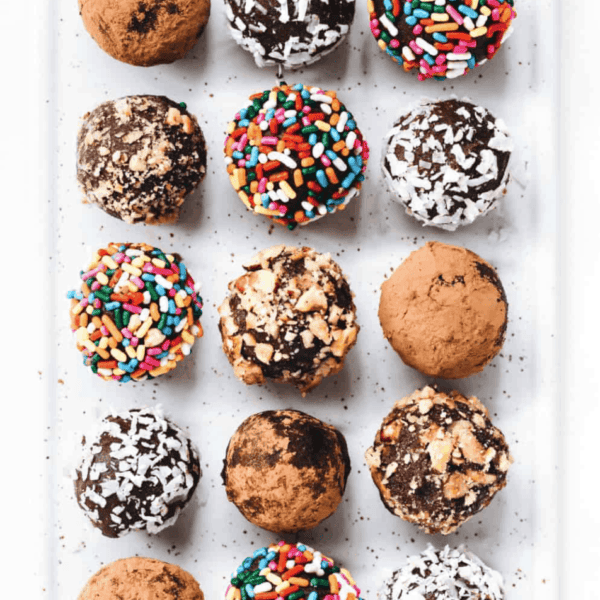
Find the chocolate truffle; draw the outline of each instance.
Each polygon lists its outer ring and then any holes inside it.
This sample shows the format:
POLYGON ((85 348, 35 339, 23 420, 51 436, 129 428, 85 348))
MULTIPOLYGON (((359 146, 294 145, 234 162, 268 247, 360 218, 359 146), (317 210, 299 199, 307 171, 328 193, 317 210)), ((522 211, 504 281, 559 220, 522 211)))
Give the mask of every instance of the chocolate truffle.
POLYGON ((77 502, 91 522, 107 537, 116 538, 137 530, 143 530, 155 534, 174 524, 195 491, 201 475, 198 452, 184 431, 162 415, 160 409, 144 408, 108 415, 101 421, 96 432, 82 439, 83 457, 76 471, 75 488, 77 502))
POLYGON ((464 248, 435 242, 429 242, 409 256, 382 285, 379 309, 379 319, 385 336, 406 364, 429 376, 454 379, 467 377, 482 370, 501 350, 505 336, 508 306, 504 289, 493 267, 476 254, 464 248))
POLYGON ((506 485, 506 477, 512 458, 502 432, 491 423, 487 410, 475 396, 467 398, 455 391, 447 394, 426 387, 396 402, 392 410, 385 418, 375 437, 374 445, 366 451, 366 460, 383 502, 389 511, 405 520, 416 524, 427 533, 449 534, 488 505, 496 493, 506 485))
POLYGON ((79 0, 79 9, 85 26, 88 32, 102 49, 117 60, 137 66, 149 66, 170 63, 185 56, 192 48, 204 30, 209 18, 211 0, 79 0))
POLYGON ((342 499, 350 469, 350 461, 344 436, 334 427, 302 412, 290 409, 264 412, 250 416, 240 425, 228 444, 222 475, 229 501, 234 503, 246 519, 258 526, 273 532, 295 532, 312 528, 335 512, 342 499))
POLYGON ((104 102, 84 117, 77 139, 77 178, 86 201, 97 205, 111 215, 129 223, 144 222, 150 224, 171 223, 177 221, 180 209, 187 195, 191 193, 204 178, 206 170, 206 149, 203 134, 195 117, 186 110, 184 103, 178 104, 163 96, 129 96, 117 100, 104 102))
POLYGON ((280 585, 286 589, 293 588, 286 596, 292 595, 293 600, 322 600, 326 598, 338 598, 342 600, 362 600, 360 591, 348 570, 335 564, 333 560, 325 556, 321 552, 301 543, 291 544, 281 542, 255 550, 232 574, 225 596, 225 600, 239 600, 246 597, 242 590, 247 589, 248 585, 252 588, 254 597, 262 598, 258 594, 267 593, 273 594, 280 585), (292 582, 292 577, 298 581, 292 582))
POLYGON ((358 194, 362 184, 369 154, 369 149, 352 115, 340 101, 335 92, 299 84, 291 86, 283 83, 271 89, 250 96, 247 106, 239 111, 228 127, 224 151, 230 182, 247 208, 256 214, 263 215, 293 230, 298 224, 305 225, 326 215, 341 210, 358 194))
POLYGON ((198 288, 178 254, 167 254, 146 244, 112 243, 95 253, 90 264, 80 273, 81 281, 80 289, 69 291, 71 330, 76 333, 77 348, 83 355, 83 364, 105 380, 124 382, 152 379, 173 370, 184 357, 189 355, 197 337, 201 337, 203 332, 199 319, 202 314, 202 299, 198 293, 198 288))
POLYGON ((456 78, 483 64, 494 57, 502 44, 512 32, 512 21, 516 16, 513 0, 483 0, 468 3, 462 0, 439 0, 435 2, 414 0, 368 0, 368 6, 371 30, 380 48, 406 71, 417 70, 419 80, 434 78, 440 80, 456 78))
POLYGON ((115 561, 101 568, 95 575, 91 577, 78 597, 78 600, 137 600, 142 598, 146 600, 204 600, 204 595, 198 583, 192 575, 175 565, 149 558, 132 557, 115 561))
POLYGON ((338 373, 342 369, 346 355, 355 343, 359 329, 352 292, 342 271, 329 254, 321 254, 308 247, 299 248, 280 245, 262 251, 244 265, 246 273, 228 284, 229 294, 219 308, 220 320, 219 324, 225 353, 233 366, 235 375, 248 385, 264 383, 266 379, 293 384, 304 394, 319 384, 324 377, 338 373))
POLYGON ((277 0, 225 0, 226 12, 232 37, 243 48, 252 54, 258 67, 281 65, 286 68, 294 69, 311 64, 333 51, 342 41, 348 32, 354 16, 356 0, 293 0, 281 3, 277 0))
POLYGON ((396 571, 386 583, 385 590, 381 595, 381 600, 411 600, 416 599, 439 600, 504 600, 502 575, 484 564, 478 557, 461 546, 455 550, 446 545, 441 551, 428 544, 427 549, 420 554, 410 557, 407 565, 396 571))
POLYGON ((472 223, 475 219, 491 210, 505 193, 509 176, 508 165, 513 146, 504 122, 496 119, 484 108, 463 100, 452 99, 441 101, 425 101, 398 119, 384 141, 383 172, 390 189, 398 201, 404 205, 407 213, 425 224, 453 231, 460 225, 472 223))

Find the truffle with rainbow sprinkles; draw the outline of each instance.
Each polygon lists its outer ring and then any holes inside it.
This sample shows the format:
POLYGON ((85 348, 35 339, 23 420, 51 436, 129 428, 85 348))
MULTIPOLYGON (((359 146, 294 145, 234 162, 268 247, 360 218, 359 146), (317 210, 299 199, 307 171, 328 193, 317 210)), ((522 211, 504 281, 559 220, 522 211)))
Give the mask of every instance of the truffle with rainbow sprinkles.
POLYGON ((251 556, 247 557, 233 573, 226 591, 225 600, 362 600, 360 590, 348 570, 335 564, 333 560, 325 556, 321 552, 301 543, 291 544, 282 541, 255 550, 251 556))
POLYGON ((503 43, 512 32, 512 21, 517 17, 514 7, 514 0, 367 0, 371 30, 380 48, 407 71, 418 70, 418 80, 432 79, 442 80, 456 78, 483 64, 494 57, 503 43))
POLYGON ((289 85, 283 83, 270 89, 250 96, 248 104, 238 112, 228 126, 224 149, 226 168, 232 185, 247 208, 291 229, 299 224, 305 225, 338 210, 343 210, 350 200, 358 195, 363 181, 369 155, 369 148, 353 116, 338 98, 336 92, 301 84, 289 85))

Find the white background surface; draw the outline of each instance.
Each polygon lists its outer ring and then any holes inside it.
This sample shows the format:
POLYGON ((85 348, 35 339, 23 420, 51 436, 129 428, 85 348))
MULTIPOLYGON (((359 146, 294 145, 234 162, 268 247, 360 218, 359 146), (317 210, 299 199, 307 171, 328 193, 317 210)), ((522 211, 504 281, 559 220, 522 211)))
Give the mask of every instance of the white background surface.
MULTIPOLYGON (((348 502, 334 520, 350 532, 352 546, 326 536, 326 548, 346 563, 372 599, 375 574, 369 553, 364 568, 352 551, 390 546, 375 539, 373 532, 396 529, 395 565, 424 544, 427 537, 384 512, 362 463, 362 453, 394 399, 409 392, 423 381, 400 364, 381 338, 376 320, 376 289, 386 268, 396 265, 413 245, 406 239, 379 249, 375 229, 388 242, 398 226, 401 236, 418 235, 467 245, 497 265, 511 302, 512 317, 525 318, 523 325, 513 322, 519 341, 508 340, 505 354, 524 342, 550 362, 538 365, 531 354, 524 374, 500 357, 494 370, 456 385, 464 392, 477 392, 489 406, 510 439, 517 461, 508 487, 480 517, 461 529, 460 536, 518 587, 507 598, 528 598, 541 591, 536 559, 543 570, 551 566, 546 597, 552 597, 560 573, 560 597, 593 598, 597 596, 598 524, 595 490, 598 402, 594 378, 597 360, 596 281, 600 272, 594 247, 599 211, 593 157, 600 158, 592 107, 597 104, 598 83, 586 79, 586 40, 592 40, 592 0, 572 11, 564 5, 562 44, 540 23, 520 12, 517 33, 504 53, 531 46, 524 33, 549 36, 557 60, 528 68, 530 77, 561 76, 561 142, 553 149, 552 115, 544 112, 556 97, 534 98, 520 74, 502 78, 502 55, 490 65, 481 83, 493 90, 490 72, 499 76, 503 90, 497 101, 466 78, 456 90, 486 104, 513 126, 521 145, 514 158, 530 158, 545 179, 528 180, 523 202, 534 197, 536 212, 523 210, 514 184, 504 213, 455 236, 420 230, 377 188, 379 140, 405 98, 379 100, 381 120, 364 123, 374 87, 342 93, 375 150, 367 175, 372 184, 347 214, 331 217, 349 232, 343 237, 324 226, 290 235, 278 230, 268 237, 266 224, 243 213, 222 172, 218 135, 242 99, 234 93, 213 123, 200 74, 187 98, 180 77, 193 72, 193 63, 161 69, 158 82, 147 76, 148 90, 186 100, 205 128, 212 148, 207 185, 222 191, 221 196, 197 195, 203 219, 219 212, 206 204, 225 201, 233 216, 230 230, 251 234, 220 274, 207 263, 207 250, 217 246, 205 221, 196 227, 193 208, 166 247, 181 249, 194 276, 203 281, 207 305, 204 322, 207 335, 196 348, 188 376, 202 375, 190 385, 173 378, 146 388, 178 395, 170 414, 191 429, 204 458, 222 456, 227 438, 247 413, 290 404, 337 424, 347 436, 353 460, 348 502), (240 272, 239 263, 252 249, 282 240, 308 242, 318 249, 339 252, 342 244, 348 249, 338 258, 355 289, 363 331, 346 367, 349 373, 362 373, 361 383, 350 374, 325 384, 307 404, 280 388, 248 390, 234 381, 224 357, 219 354, 213 304, 221 301, 226 281, 240 272), (208 366, 213 364, 236 395, 226 417, 227 434, 210 448, 194 424, 215 410, 214 405, 200 412, 219 387, 208 366), (554 170, 560 165, 561 181, 558 192, 560 227, 555 231, 546 207, 553 207, 554 170), (356 525, 354 498, 360 504, 363 490, 371 526, 356 525), (508 504, 516 502, 531 519, 523 526, 509 520, 508 504), (354 419, 369 402, 374 414, 361 430, 354 419), (351 388, 355 398, 347 398, 348 411, 341 411, 337 393, 351 388), (385 360, 373 372, 369 352, 385 360), (496 243, 489 230, 507 235, 504 245, 496 243), (349 253, 358 240, 364 255, 358 258, 349 253), (510 401, 501 395, 505 370, 510 401), (371 274, 372 257, 386 260, 371 274), (554 308, 559 310, 560 328, 553 328, 554 308), (520 579, 512 567, 518 563, 527 573, 520 579), (555 370, 553 350, 560 352, 560 368, 555 370), (532 469, 535 491, 525 488, 532 469), (559 274, 559 286, 552 288, 552 275, 559 274), (551 341, 541 337, 550 331, 556 335, 551 341), (359 223, 354 231, 350 215, 359 223)), ((209 597, 217 596, 221 578, 235 566, 233 559, 220 567, 215 579, 193 565, 215 549, 207 538, 195 537, 190 546, 177 539, 181 556, 168 557, 169 536, 154 541, 142 535, 110 544, 89 532, 61 480, 71 424, 82 428, 95 417, 95 398, 114 396, 113 406, 129 406, 138 391, 111 389, 81 368, 64 330, 58 330, 60 371, 53 371, 44 352, 43 331, 53 337, 51 302, 62 300, 65 283, 71 284, 90 251, 80 244, 85 237, 92 245, 106 241, 100 228, 105 226, 111 240, 132 230, 90 207, 80 207, 73 180, 72 150, 50 145, 54 139, 71 143, 79 115, 105 98, 142 91, 119 79, 136 72, 103 56, 82 30, 62 27, 63 45, 57 47, 60 71, 49 71, 43 62, 50 19, 41 2, 30 8, 26 19, 17 14, 8 39, 8 57, 19 53, 31 32, 30 61, 8 60, 3 106, 9 141, 2 145, 5 204, 9 209, 3 229, 6 253, 19 247, 27 263, 25 282, 13 284, 14 258, 3 285, 3 314, 39 314, 42 319, 9 318, 5 346, 5 462, 8 467, 3 506, 6 516, 18 506, 21 518, 8 517, 8 544, 18 577, 8 578, 8 591, 24 597, 73 598, 87 577, 102 562, 137 551, 181 563, 197 575, 209 597), (65 209, 56 223, 62 238, 66 222, 72 226, 59 256, 66 266, 48 271, 47 253, 55 233, 47 227, 58 207, 47 204, 53 190, 66 192, 57 198, 65 209), (46 419, 61 410, 62 441, 56 454, 48 455, 46 419), (47 119, 48 89, 61 103, 60 129, 47 119), (44 527, 46 518, 56 508, 69 535, 44 527), (46 398, 62 375, 70 387, 55 404, 46 398), (59 582, 61 592, 55 596, 40 591, 59 582), (58 496, 48 503, 48 474, 58 496), (85 81, 80 90, 65 88, 66 81, 85 81), (12 295, 37 281, 33 293, 12 295), (85 235, 73 224, 85 222, 85 235), (82 539, 87 548, 74 553, 82 539), (75 68, 87 75, 75 79, 75 68)), ((250 534, 231 539, 232 554, 241 559, 259 530, 245 525, 218 485, 218 464, 209 464, 199 491, 212 507, 189 507, 203 521, 224 517, 223 530, 246 528, 250 534)), ((381 83, 394 65, 378 54, 360 7, 353 30, 352 56, 356 58, 359 44, 371 56, 370 81, 381 83)), ((219 47, 251 69, 248 59, 218 29, 224 24, 220 6, 214 8, 208 39, 211 59, 217 59, 219 47)), ((323 63, 307 70, 310 80, 343 90, 323 63)), ((419 88, 399 72, 397 86, 412 93, 419 88)), ((252 68, 258 90, 273 78, 252 68)), ((144 241, 157 242, 162 232, 144 229, 144 241)), ((194 518, 194 531, 203 532, 202 525, 194 518)), ((445 93, 429 86, 424 94, 445 93)))

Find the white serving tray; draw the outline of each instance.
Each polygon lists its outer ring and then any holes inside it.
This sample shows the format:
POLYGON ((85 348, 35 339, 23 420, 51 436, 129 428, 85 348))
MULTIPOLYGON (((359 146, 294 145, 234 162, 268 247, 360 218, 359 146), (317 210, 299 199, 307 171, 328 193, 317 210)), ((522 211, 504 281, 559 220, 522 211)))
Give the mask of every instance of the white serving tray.
POLYGON ((51 600, 74 599, 89 576, 109 561, 136 554, 178 563, 198 578, 208 598, 220 598, 228 575, 251 550, 276 538, 247 523, 227 500, 219 476, 227 440, 242 420, 256 411, 292 406, 337 425, 347 437, 353 466, 345 499, 337 513, 318 528, 296 538, 322 548, 351 570, 366 598, 374 599, 382 577, 431 542, 464 543, 505 576, 508 600, 559 597, 558 564, 563 555, 558 519, 566 509, 559 501, 559 448, 553 443, 561 416, 559 354, 558 250, 564 232, 559 222, 558 65, 559 59, 558 7, 549 0, 517 6, 516 32, 495 60, 458 81, 421 83, 400 71, 377 47, 369 30, 365 6, 359 5, 350 38, 332 56, 286 79, 337 89, 370 143, 372 156, 362 194, 345 211, 292 233, 247 213, 226 180, 221 151, 225 126, 248 94, 276 83, 274 71, 261 71, 227 35, 222 2, 215 0, 208 29, 189 57, 170 66, 141 69, 121 64, 100 51, 84 29, 72 0, 57 0, 39 15, 41 56, 39 90, 46 101, 35 117, 47 144, 32 152, 46 163, 39 176, 48 177, 32 248, 48 256, 50 268, 38 271, 46 280, 46 338, 38 349, 39 385, 46 396, 46 412, 31 417, 36 427, 46 422, 44 477, 34 484, 41 495, 23 501, 35 513, 33 529, 42 532, 41 557, 31 579, 51 600), (449 538, 429 536, 386 512, 362 458, 379 424, 395 400, 428 381, 404 365, 383 339, 376 314, 382 279, 414 249, 430 239, 467 246, 497 266, 510 303, 508 338, 502 353, 482 374, 440 387, 478 395, 506 435, 515 458, 507 486, 485 510, 449 538), (241 272, 241 262, 258 250, 275 243, 304 244, 332 253, 345 271, 356 294, 361 334, 343 372, 320 385, 306 400, 282 385, 250 389, 236 380, 220 347, 216 308, 224 296, 227 282, 241 272), (94 249, 109 241, 143 241, 181 253, 194 278, 203 282, 205 336, 176 374, 149 383, 118 385, 102 382, 82 366, 69 329, 65 294, 94 249), (188 201, 178 226, 129 226, 81 203, 75 180, 75 137, 81 116, 103 100, 136 93, 162 94, 187 103, 202 125, 209 148, 209 172, 199 191, 188 201), (501 210, 454 234, 419 227, 391 200, 380 175, 381 139, 400 110, 424 96, 445 97, 451 94, 470 97, 507 121, 517 143, 511 164, 515 177, 501 210), (75 464, 79 437, 112 406, 117 409, 160 403, 171 417, 188 430, 200 448, 204 474, 194 499, 175 527, 156 537, 136 533, 118 540, 105 539, 88 525, 73 499, 70 471, 75 464))

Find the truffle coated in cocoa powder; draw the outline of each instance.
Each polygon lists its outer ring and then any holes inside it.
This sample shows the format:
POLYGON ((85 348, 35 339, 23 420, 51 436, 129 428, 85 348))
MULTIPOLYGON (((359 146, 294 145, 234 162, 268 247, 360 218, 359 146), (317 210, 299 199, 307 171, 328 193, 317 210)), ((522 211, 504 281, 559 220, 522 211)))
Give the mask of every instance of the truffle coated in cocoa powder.
POLYGON ((186 196, 191 193, 204 178, 206 170, 206 148, 203 133, 196 119, 185 107, 163 96, 129 96, 101 104, 85 116, 77 139, 77 178, 87 201, 96 204, 108 213, 129 223, 145 222, 151 224, 176 222, 186 196))
POLYGON ((336 428, 300 411, 291 410, 264 411, 251 416, 243 422, 232 437, 228 445, 222 476, 229 501, 234 503, 246 518, 254 524, 274 532, 293 532, 312 528, 333 513, 341 501, 350 469, 350 462, 345 438, 336 428))
POLYGON ((142 599, 147 600, 204 600, 204 595, 198 583, 191 574, 175 565, 149 558, 133 557, 115 561, 105 566, 90 578, 79 595, 77 600, 138 600, 142 599))
POLYGON ((391 513, 416 524, 428 533, 449 534, 489 504, 495 494, 506 485, 506 475, 512 459, 503 433, 491 423, 487 410, 476 397, 467 398, 455 391, 447 394, 426 387, 397 402, 378 430, 373 446, 366 452, 366 460, 383 502, 391 513))
POLYGON ((79 9, 86 29, 102 49, 117 60, 138 66, 148 66, 170 63, 185 56, 192 48, 204 30, 210 16, 210 0, 79 0, 79 9))
POLYGON ((507 323, 508 304, 502 284, 495 270, 483 259, 467 249, 435 242, 429 242, 410 255, 382 285, 379 309, 379 319, 385 336, 406 364, 429 376, 453 379, 467 377, 482 370, 500 351, 504 342, 507 323))

